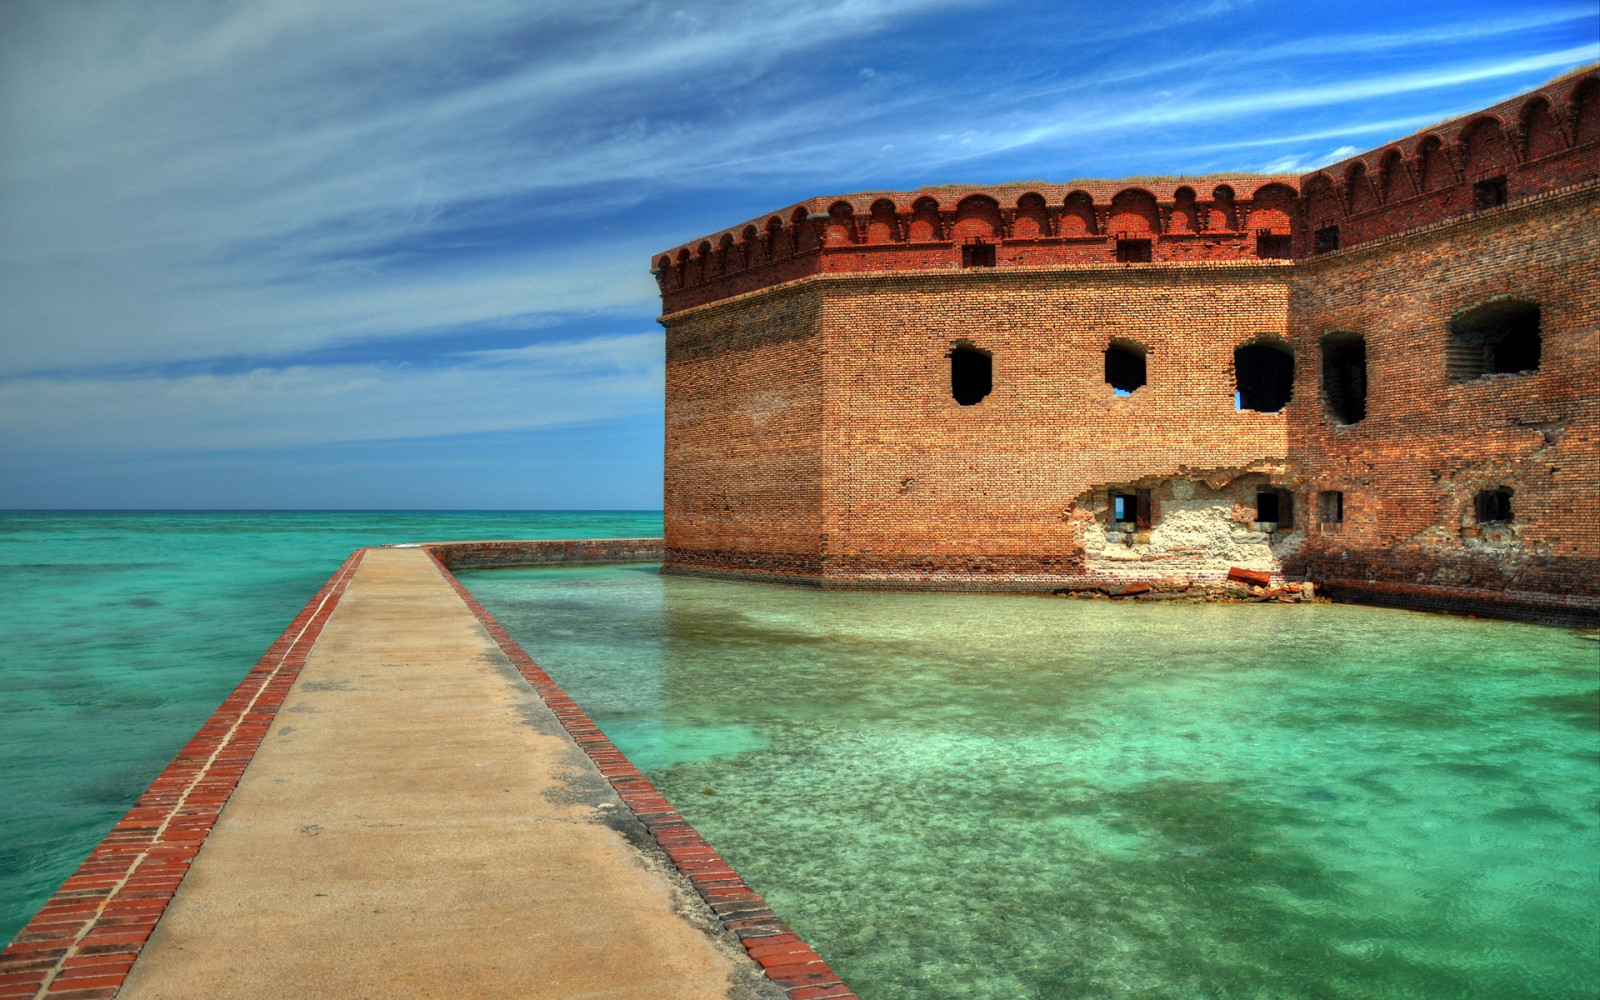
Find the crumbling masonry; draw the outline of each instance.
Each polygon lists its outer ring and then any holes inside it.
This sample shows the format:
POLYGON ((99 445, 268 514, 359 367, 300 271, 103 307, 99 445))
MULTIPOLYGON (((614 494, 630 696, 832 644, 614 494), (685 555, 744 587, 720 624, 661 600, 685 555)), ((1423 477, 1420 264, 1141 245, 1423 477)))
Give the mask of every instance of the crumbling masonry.
POLYGON ((1590 66, 1518 98, 1301 177, 1239 177, 936 189, 815 199, 665 253, 654 262, 667 330, 665 569, 832 585, 1059 591, 1147 582, 1159 591, 1222 579, 1233 566, 1316 582, 1338 598, 1566 622, 1600 622, 1600 333, 1596 322, 1600 240, 1600 75, 1590 66))

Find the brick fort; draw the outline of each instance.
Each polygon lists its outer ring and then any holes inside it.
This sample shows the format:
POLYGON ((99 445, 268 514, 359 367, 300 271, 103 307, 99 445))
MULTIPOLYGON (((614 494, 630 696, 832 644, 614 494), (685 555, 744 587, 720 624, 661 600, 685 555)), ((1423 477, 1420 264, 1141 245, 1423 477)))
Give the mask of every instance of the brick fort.
POLYGON ((1159 595, 1219 582, 1236 568, 1316 583, 1336 598, 1572 623, 1600 623, 1600 330, 1596 326, 1600 239, 1600 73, 1591 65, 1519 97, 1302 176, 1219 176, 923 189, 815 198, 656 256, 666 338, 665 570, 852 587, 1081 591, 1147 584, 1159 595))

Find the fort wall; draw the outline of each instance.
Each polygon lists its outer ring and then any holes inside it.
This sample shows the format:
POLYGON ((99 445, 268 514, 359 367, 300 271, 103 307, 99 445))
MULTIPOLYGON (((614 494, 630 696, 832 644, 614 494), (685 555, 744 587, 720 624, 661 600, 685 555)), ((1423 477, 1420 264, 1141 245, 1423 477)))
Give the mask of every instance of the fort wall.
POLYGON ((1324 581, 1338 594, 1416 606, 1509 612, 1552 620, 1600 620, 1600 447, 1595 274, 1600 272, 1600 79, 1592 66, 1527 94, 1300 178, 1226 177, 876 192, 812 200, 657 257, 667 341, 667 570, 779 577, 827 585, 1072 590, 1134 580, 1174 589, 1223 578, 1233 566, 1324 581))
POLYGON ((1265 338, 1287 343, 1288 267, 1274 263, 1197 268, 984 270, 828 282, 826 575, 906 582, 949 576, 1029 577, 1034 585, 1065 585, 1089 571, 1084 537, 1105 533, 1107 495, 1187 470, 1247 469, 1286 458, 1285 415, 1234 409, 1234 348, 1265 338), (991 355, 993 390, 974 405, 960 405, 950 392, 952 350, 964 344, 991 355), (1105 380, 1105 351, 1115 344, 1143 353, 1148 382, 1121 396, 1105 380))
POLYGON ((1600 607, 1600 306, 1600 188, 1590 184, 1481 213, 1469 220, 1314 259, 1295 268, 1290 330, 1298 356, 1315 361, 1326 338, 1358 335, 1366 343, 1366 416, 1350 424, 1335 415, 1318 364, 1302 364, 1290 406, 1290 456, 1304 507, 1314 512, 1321 492, 1342 494, 1342 520, 1333 524, 1314 513, 1307 544, 1292 569, 1344 589, 1377 598, 1468 607, 1489 597, 1555 615, 1574 601, 1600 607), (1526 303, 1538 307, 1541 352, 1535 370, 1452 376, 1452 320, 1495 303, 1526 303), (1474 503, 1481 493, 1503 491, 1509 496, 1509 521, 1480 523, 1474 503))
POLYGON ((699 565, 758 572, 815 573, 820 565, 823 538, 824 294, 818 287, 801 287, 768 291, 752 301, 730 303, 703 310, 668 327, 667 348, 664 509, 665 566, 699 565))

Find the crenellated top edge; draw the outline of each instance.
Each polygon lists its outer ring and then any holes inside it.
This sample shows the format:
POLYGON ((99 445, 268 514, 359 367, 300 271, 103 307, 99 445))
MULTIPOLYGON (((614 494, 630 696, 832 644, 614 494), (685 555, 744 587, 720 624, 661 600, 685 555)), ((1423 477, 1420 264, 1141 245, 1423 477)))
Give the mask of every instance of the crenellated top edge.
POLYGON ((937 185, 910 191, 868 191, 814 197, 657 254, 651 262, 668 313, 813 274, 861 271, 910 271, 973 267, 1071 266, 1100 263, 1177 263, 1309 257, 1534 196, 1600 176, 1600 64, 1591 64, 1481 111, 1464 114, 1304 175, 1227 174, 970 185, 937 185))
POLYGON ((1573 132, 1586 106, 1591 112, 1600 101, 1600 62, 1582 66, 1531 90, 1484 109, 1468 113, 1419 129, 1408 135, 1302 175, 1297 184, 1303 190, 1320 180, 1346 179, 1356 170, 1375 173, 1388 162, 1426 157, 1433 148, 1449 151, 1463 164, 1471 151, 1468 147, 1486 125, 1496 128, 1518 161, 1527 159, 1528 145, 1540 116, 1546 115, 1571 146, 1581 144, 1573 132))
POLYGON ((1132 177, 1120 179, 1077 179, 1063 183, 1017 182, 994 185, 935 185, 908 191, 869 191, 817 196, 679 245, 654 257, 676 260, 685 252, 692 256, 705 247, 716 248, 726 242, 736 242, 779 228, 807 221, 828 221, 842 206, 854 217, 867 217, 886 206, 897 215, 911 215, 931 201, 931 210, 948 215, 958 212, 969 199, 988 199, 1000 211, 1026 210, 1033 202, 1047 211, 1078 203, 1103 207, 1126 195, 1148 195, 1157 205, 1171 208, 1187 201, 1202 204, 1233 201, 1253 201, 1262 189, 1276 186, 1298 195, 1298 176, 1231 173, 1184 177, 1132 177))

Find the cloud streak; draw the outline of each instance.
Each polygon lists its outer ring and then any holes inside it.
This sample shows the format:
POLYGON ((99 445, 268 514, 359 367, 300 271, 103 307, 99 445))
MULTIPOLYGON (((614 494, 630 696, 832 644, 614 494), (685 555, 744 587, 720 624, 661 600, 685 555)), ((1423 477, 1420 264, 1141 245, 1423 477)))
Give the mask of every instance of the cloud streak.
POLYGON ((1532 0, 1512 16, 1493 3, 1439 12, 1375 11, 1365 32, 1326 32, 1259 2, 1024 5, 1003 0, 763 0, 743 4, 609 0, 550 6, 514 0, 234 0, 150 8, 72 0, 16 0, 0 8, 0 426, 11 461, 218 448, 281 449, 615 419, 659 422, 659 371, 634 364, 579 365, 579 354, 661 342, 648 263, 654 253, 810 195, 951 181, 1314 166, 1335 146, 1374 139, 1487 103, 1599 53, 1592 8, 1532 0), (474 349, 491 329, 495 346, 555 354, 490 356, 474 349))
POLYGON ((127 378, 24 378, 0 384, 0 449, 12 467, 47 464, 64 453, 106 460, 130 453, 292 447, 391 438, 421 438, 528 429, 640 417, 658 412, 663 385, 663 360, 659 336, 630 334, 469 354, 459 364, 443 369, 383 364, 264 368, 236 374, 127 378))

